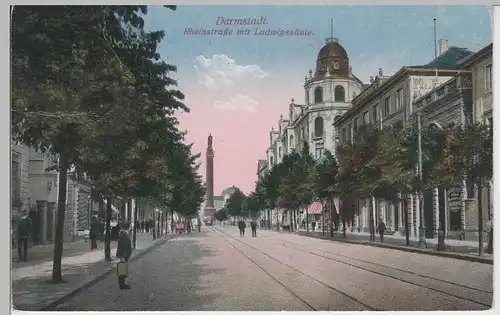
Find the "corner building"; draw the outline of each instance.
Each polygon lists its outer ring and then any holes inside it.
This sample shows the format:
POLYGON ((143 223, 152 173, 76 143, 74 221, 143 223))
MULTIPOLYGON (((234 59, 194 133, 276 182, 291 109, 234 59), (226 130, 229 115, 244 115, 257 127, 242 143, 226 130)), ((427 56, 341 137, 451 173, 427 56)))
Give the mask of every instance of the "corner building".
MULTIPOLYGON (((364 87, 362 81, 353 74, 352 68, 349 63, 349 58, 345 49, 339 42, 337 38, 329 38, 326 43, 320 50, 317 57, 315 71, 309 70, 304 79, 304 90, 305 100, 304 104, 297 104, 293 98, 288 106, 287 117, 281 116, 278 122, 278 130, 271 129, 269 136, 270 143, 267 152, 267 163, 268 169, 281 162, 284 155, 290 153, 294 150, 301 150, 304 142, 308 142, 310 149, 310 154, 317 159, 321 159, 326 149, 335 154, 338 137, 338 132, 332 124, 350 109, 352 100, 360 94, 364 87)), ((323 212, 323 205, 318 202, 313 202, 309 207, 309 222, 314 221, 321 222, 321 216, 323 212)), ((285 213, 285 209, 280 209, 277 214, 278 220, 286 225, 290 223, 287 215, 281 216, 285 213)), ((297 220, 299 224, 305 217, 305 212, 297 220)), ((275 208, 273 217, 276 217, 275 208)))

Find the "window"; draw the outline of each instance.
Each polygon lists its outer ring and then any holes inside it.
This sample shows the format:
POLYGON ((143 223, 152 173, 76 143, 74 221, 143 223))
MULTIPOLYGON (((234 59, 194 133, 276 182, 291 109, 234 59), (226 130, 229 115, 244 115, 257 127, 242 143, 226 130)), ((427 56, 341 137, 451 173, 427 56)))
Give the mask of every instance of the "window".
POLYGON ((314 103, 319 103, 323 102, 323 89, 321 87, 317 87, 314 91, 314 103))
POLYGON ((339 85, 340 86, 336 86, 334 91, 335 101, 338 102, 345 102, 345 91, 344 87, 339 85))
POLYGON ((18 155, 16 160, 13 160, 17 157, 13 157, 11 165, 11 187, 12 201, 16 203, 20 201, 21 190, 20 171, 20 163, 18 159, 18 155))
POLYGON ((388 97, 385 99, 384 106, 384 116, 387 116, 391 114, 390 97, 388 97))
POLYGON ((367 111, 365 111, 363 115, 363 124, 369 124, 369 112, 367 111))
POLYGON ((292 134, 290 137, 289 143, 289 147, 292 149, 295 147, 294 138, 292 134))
POLYGON ((323 157, 324 153, 324 145, 322 144, 316 144, 315 153, 315 158, 317 159, 321 159, 323 157))
POLYGON ((280 146, 279 151, 279 158, 283 157, 282 156, 282 149, 280 146))
POLYGON ((378 114, 379 110, 379 106, 377 105, 376 104, 373 108, 373 120, 375 123, 378 122, 379 118, 378 116, 379 116, 378 114))
POLYGON ((322 117, 318 117, 315 119, 314 126, 314 135, 316 138, 320 138, 323 137, 323 128, 324 130, 323 123, 323 119, 322 117))
POLYGON ((485 81, 486 92, 488 92, 492 90, 492 66, 491 64, 487 66, 486 67, 485 71, 486 70, 485 77, 486 83, 485 81))
POLYGON ((359 125, 359 118, 355 118, 354 121, 353 129, 354 133, 356 133, 358 129, 359 125))
POLYGON ((347 135, 347 141, 351 142, 352 140, 352 123, 350 123, 348 124, 347 135))
POLYGON ((273 164, 273 158, 271 155, 270 160, 270 166, 274 165, 273 164))
POLYGON ((343 128, 342 131, 342 135, 341 137, 342 143, 345 143, 347 139, 347 135, 346 128, 343 128))
POLYGON ((402 107, 404 100, 403 102, 404 96, 404 91, 403 89, 399 89, 398 91, 397 89, 396 103, 396 110, 398 110, 402 107))

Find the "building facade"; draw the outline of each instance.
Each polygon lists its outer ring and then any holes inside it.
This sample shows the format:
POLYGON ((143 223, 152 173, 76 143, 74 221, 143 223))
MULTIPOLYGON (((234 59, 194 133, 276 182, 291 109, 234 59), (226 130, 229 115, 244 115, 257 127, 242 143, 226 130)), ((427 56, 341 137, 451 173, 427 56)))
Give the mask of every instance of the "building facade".
MULTIPOLYGON (((334 125, 340 130, 340 142, 342 143, 354 141, 354 137, 360 126, 364 124, 371 124, 381 128, 389 127, 398 122, 408 122, 414 114, 413 102, 418 99, 427 97, 425 95, 440 85, 450 80, 460 72, 460 61, 473 53, 468 50, 456 47, 446 48, 446 41, 441 40, 439 55, 427 65, 404 67, 390 77, 384 76, 382 72, 370 82, 369 86, 357 97, 353 100, 351 109, 336 121, 334 125)), ((385 223, 388 230, 397 234, 404 234, 403 220, 404 216, 402 204, 393 205, 381 200, 372 200, 362 200, 354 201, 354 207, 358 211, 352 220, 351 227, 355 226, 357 231, 368 232, 370 227, 368 209, 374 209, 376 219, 382 219, 385 223)), ((420 221, 418 204, 416 198, 409 198, 408 205, 409 234, 413 237, 417 237, 420 221)), ((431 238, 437 236, 435 224, 428 224, 435 219, 435 211, 429 210, 424 217, 424 222, 428 223, 427 237, 431 238)), ((432 207, 433 203, 428 203, 432 207)))

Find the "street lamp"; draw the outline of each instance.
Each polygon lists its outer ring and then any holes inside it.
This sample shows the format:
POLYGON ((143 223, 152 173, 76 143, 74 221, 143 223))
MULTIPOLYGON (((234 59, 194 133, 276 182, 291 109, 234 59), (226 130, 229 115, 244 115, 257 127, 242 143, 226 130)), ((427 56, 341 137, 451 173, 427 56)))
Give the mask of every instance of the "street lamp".
POLYGON ((418 145, 418 175, 420 182, 419 197, 418 195, 419 201, 419 213, 420 217, 418 246, 421 248, 425 248, 426 244, 425 237, 425 231, 424 210, 423 185, 423 181, 422 154, 423 156, 422 149, 422 124, 421 111, 418 111, 417 114, 418 145))

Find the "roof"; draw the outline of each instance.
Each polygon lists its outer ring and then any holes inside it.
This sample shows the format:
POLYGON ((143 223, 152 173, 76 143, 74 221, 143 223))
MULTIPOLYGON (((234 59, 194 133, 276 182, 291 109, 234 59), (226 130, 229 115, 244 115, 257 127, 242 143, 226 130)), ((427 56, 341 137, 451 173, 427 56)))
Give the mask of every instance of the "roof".
POLYGON ((332 38, 327 41, 326 45, 321 48, 318 54, 317 60, 328 58, 337 57, 341 58, 348 59, 348 56, 346 50, 339 44, 337 39, 332 38))
POLYGON ((436 58, 427 64, 418 66, 413 66, 410 68, 428 68, 449 69, 457 69, 461 67, 461 61, 465 58, 474 54, 473 52, 465 48, 461 48, 453 46, 447 50, 436 58))
POLYGON ((477 52, 468 56, 462 60, 460 61, 461 66, 466 67, 470 65, 472 63, 487 55, 492 54, 493 47, 493 43, 490 44, 484 47, 477 52))

